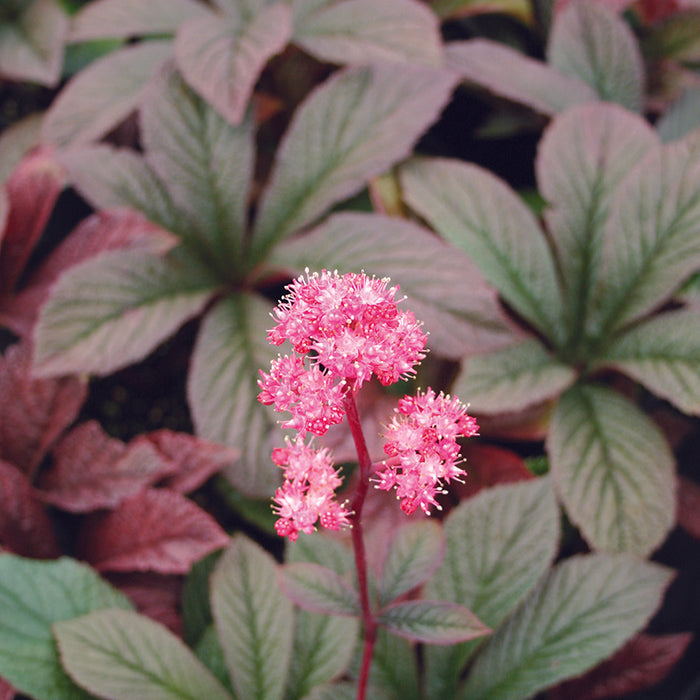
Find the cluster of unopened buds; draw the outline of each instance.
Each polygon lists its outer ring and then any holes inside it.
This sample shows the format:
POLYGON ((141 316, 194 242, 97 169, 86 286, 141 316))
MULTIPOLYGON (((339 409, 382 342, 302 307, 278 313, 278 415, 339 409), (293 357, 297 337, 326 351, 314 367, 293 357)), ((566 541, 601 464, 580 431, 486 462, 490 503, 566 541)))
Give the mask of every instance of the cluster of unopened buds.
MULTIPOLYGON (((350 524, 351 514, 346 505, 336 502, 335 491, 341 483, 329 452, 304 441, 307 434, 323 436, 330 426, 344 421, 348 399, 374 375, 384 386, 415 376, 415 367, 424 359, 427 339, 413 313, 398 309, 398 286, 388 287, 388 280, 352 273, 341 275, 325 271, 311 274, 307 273, 288 285, 288 294, 273 312, 277 325, 268 332, 268 341, 277 346, 289 340, 295 352, 272 361, 269 373, 261 372, 259 401, 291 416, 282 426, 298 431, 296 437, 272 452, 272 460, 284 470, 284 482, 273 497, 277 534, 297 540, 299 532, 312 533, 318 520, 322 526, 333 530, 350 524)), ((383 490, 395 489, 404 512, 411 514, 418 508, 429 514, 442 485, 465 474, 459 466, 458 437, 475 435, 479 427, 458 399, 428 391, 401 399, 394 418, 387 427, 386 460, 379 464, 374 485, 383 490)))

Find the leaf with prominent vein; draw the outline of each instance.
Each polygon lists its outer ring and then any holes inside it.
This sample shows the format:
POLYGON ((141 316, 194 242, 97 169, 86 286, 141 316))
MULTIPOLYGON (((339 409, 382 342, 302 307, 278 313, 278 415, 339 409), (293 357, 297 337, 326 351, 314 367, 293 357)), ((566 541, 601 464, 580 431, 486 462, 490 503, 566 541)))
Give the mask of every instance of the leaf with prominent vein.
POLYGON ((295 15, 294 42, 321 60, 336 63, 363 64, 382 61, 421 64, 438 67, 442 62, 442 49, 437 16, 425 5, 414 0, 341 0, 340 2, 324 3, 310 11, 295 15))
POLYGON ((691 308, 661 315, 634 327, 612 341, 600 363, 606 366, 611 366, 633 378, 654 393, 672 403, 685 413, 700 415, 700 310, 691 308))
MULTIPOLYGON (((452 511, 444 522, 448 548, 443 562, 426 586, 425 596, 461 603, 475 613, 485 624, 495 628, 510 614, 548 569, 556 554, 559 536, 559 512, 549 478, 485 489, 452 511)), ((431 647, 426 650, 426 687, 430 697, 455 697, 461 671, 481 640, 476 643, 461 644, 451 647, 431 647)))
POLYGON ((259 7, 255 13, 249 13, 243 8, 231 5, 226 13, 209 12, 183 24, 178 30, 175 42, 175 53, 178 66, 187 82, 228 121, 235 125, 242 121, 255 85, 267 61, 285 47, 292 35, 292 11, 290 6, 283 1, 259 7))
POLYGON ((67 558, 50 561, 33 561, 4 552, 0 557, 0 674, 15 686, 17 690, 39 700, 54 700, 59 697, 74 700, 87 700, 90 696, 75 685, 61 668, 51 629, 53 623, 74 618, 95 610, 115 607, 129 609, 131 605, 127 598, 106 583, 89 567, 67 558))
POLYGON ((623 19, 599 2, 576 0, 570 3, 555 17, 547 48, 547 59, 551 65, 565 75, 579 79, 591 86, 602 100, 616 102, 633 111, 641 111, 644 92, 644 70, 642 56, 634 35, 623 19))
POLYGON ((554 248, 564 289, 569 339, 574 347, 580 340, 576 333, 581 333, 589 307, 591 289, 600 270, 603 232, 612 196, 625 175, 649 151, 659 143, 652 129, 645 120, 615 105, 596 103, 574 108, 553 120, 540 142, 536 162, 537 177, 540 190, 548 205, 545 218, 554 248))
POLYGON ((561 294, 555 271, 553 257, 542 232, 530 209, 506 184, 488 171, 477 166, 447 159, 415 159, 401 168, 400 177, 406 202, 443 236, 466 252, 511 306, 547 336, 558 342, 561 338, 561 294))
POLYGON ((361 608, 358 593, 339 575, 332 570, 318 564, 298 562, 284 565, 280 570, 280 579, 282 588, 287 596, 296 604, 306 610, 312 612, 353 617, 361 615, 361 608))
POLYGON ((429 334, 429 345, 441 356, 460 358, 466 353, 481 352, 501 347, 517 337, 512 325, 502 312, 495 291, 486 283, 477 267, 462 251, 446 244, 427 230, 408 220, 374 214, 340 213, 331 216, 317 228, 307 234, 293 238, 276 247, 270 256, 269 265, 300 273, 306 268, 361 272, 389 277, 408 297, 404 303, 424 325, 429 334))
POLYGON ((564 679, 579 675, 609 656, 647 623, 658 606, 671 577, 671 572, 663 567, 626 555, 591 554, 572 558, 558 565, 524 602, 506 624, 497 630, 477 658, 459 695, 459 700, 512 700, 528 698, 564 679))
POLYGON ((166 66, 149 88, 140 114, 142 140, 147 152, 146 159, 168 192, 174 204, 193 224, 193 234, 206 252, 208 261, 223 279, 230 278, 234 270, 240 270, 242 239, 245 226, 254 159, 253 122, 249 119, 235 129, 207 104, 191 91, 171 66, 166 66))
POLYGON ((646 557, 661 544, 674 524, 675 500, 675 480, 673 456, 659 428, 633 404, 612 390, 592 385, 577 385, 563 395, 552 416, 547 446, 554 482, 570 518, 593 548, 613 552, 631 552, 646 557))
POLYGON ((486 39, 473 39, 446 44, 445 53, 446 66, 457 72, 462 78, 487 89, 495 94, 526 105, 543 114, 549 116, 559 113, 574 105, 595 100, 595 91, 582 81, 563 74, 545 63, 531 58, 501 43, 486 39))
MULTIPOLYGON (((409 640, 390 633, 386 628, 379 627, 373 653, 369 679, 370 688, 373 684, 376 689, 370 697, 376 697, 379 687, 391 698, 405 700, 420 700, 420 688, 415 647, 409 640)), ((356 659, 359 667, 359 655, 356 659)))
POLYGON ((466 358, 452 388, 452 392, 467 401, 474 412, 491 414, 521 410, 531 405, 557 396, 575 381, 576 373, 574 369, 558 360, 537 339, 529 338, 504 349, 482 355, 477 355, 466 358))
POLYGON ((340 576, 344 576, 354 569, 354 559, 352 550, 346 544, 335 539, 330 532, 318 531, 311 534, 300 533, 297 541, 287 546, 285 553, 285 561, 289 563, 302 562, 319 564, 331 569, 340 576))
POLYGON ((278 151, 274 170, 262 199, 253 237, 251 254, 254 262, 263 258, 275 242, 314 221, 333 204, 358 192, 370 178, 383 172, 407 155, 420 135, 437 117, 449 98, 456 81, 452 73, 415 66, 391 64, 378 64, 371 67, 347 69, 337 73, 312 93, 297 111, 278 151))
POLYGON ((217 283, 197 268, 187 263, 185 258, 163 258, 147 254, 139 249, 103 253, 70 269, 59 278, 41 312, 35 334, 35 369, 39 377, 81 372, 105 375, 141 359, 188 320, 199 313, 216 290, 217 283))
POLYGON ((700 268, 700 133, 653 150, 630 171, 618 189, 610 207, 610 214, 605 230, 600 276, 593 295, 595 312, 591 317, 589 332, 605 341, 609 334, 661 305, 671 297, 688 276, 700 268))
POLYGON ((141 35, 162 34, 172 34, 183 22, 201 15, 207 11, 202 4, 193 0, 134 0, 98 0, 84 6, 73 19, 69 40, 75 42, 106 38, 128 38, 141 35))
POLYGON ((211 580, 211 601, 215 624, 233 686, 238 698, 258 698, 262 700, 275 700, 282 697, 292 653, 293 627, 293 607, 279 588, 276 572, 276 565, 273 557, 244 536, 237 535, 218 563, 211 580))
POLYGON ((99 139, 121 122, 139 106, 143 87, 150 77, 155 67, 172 52, 172 43, 168 41, 154 41, 141 44, 131 45, 113 52, 95 61, 73 78, 58 95, 47 112, 43 123, 42 138, 44 142, 64 146, 68 144, 84 144, 99 139))
POLYGON ((136 612, 120 610, 103 610, 72 620, 57 622, 54 628, 62 664, 73 679, 92 693, 110 700, 122 700, 126 698, 150 698, 154 700, 198 700, 205 697, 209 700, 231 700, 231 696, 182 641, 163 626, 136 612))

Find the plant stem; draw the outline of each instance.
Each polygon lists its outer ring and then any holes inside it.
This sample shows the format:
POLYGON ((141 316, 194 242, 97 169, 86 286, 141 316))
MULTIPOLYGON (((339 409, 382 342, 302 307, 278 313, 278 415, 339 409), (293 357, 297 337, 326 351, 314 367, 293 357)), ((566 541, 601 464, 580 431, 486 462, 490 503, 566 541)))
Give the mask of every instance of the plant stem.
POLYGON ((369 597, 367 562, 361 520, 362 512, 369 486, 370 471, 372 462, 367 448, 358 413, 353 391, 349 388, 344 397, 344 407, 357 453, 360 473, 359 483, 351 505, 352 511, 352 538, 363 618, 364 634, 364 644, 356 700, 365 700, 370 667, 377 634, 377 623, 371 609, 369 597))

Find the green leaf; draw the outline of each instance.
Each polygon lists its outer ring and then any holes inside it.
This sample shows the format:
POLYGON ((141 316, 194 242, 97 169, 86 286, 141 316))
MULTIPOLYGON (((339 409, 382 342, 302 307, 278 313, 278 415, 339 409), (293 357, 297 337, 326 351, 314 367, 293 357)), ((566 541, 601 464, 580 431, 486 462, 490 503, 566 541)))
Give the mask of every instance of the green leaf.
POLYGON ((301 610, 296 613, 294 644, 286 697, 290 700, 304 697, 315 687, 342 675, 350 662, 358 638, 359 622, 357 618, 333 616, 311 613, 301 610))
POLYGON ((287 596, 305 610, 333 615, 356 616, 361 616, 361 608, 358 593, 339 575, 332 570, 318 564, 299 562, 283 565, 280 570, 281 584, 287 596))
POLYGON ((633 111, 641 112, 644 92, 644 70, 642 56, 633 33, 624 21, 613 10, 598 2, 584 2, 580 1, 570 3, 556 15, 549 38, 547 49, 547 59, 552 66, 564 74, 581 80, 593 88, 601 100, 616 102, 633 111))
POLYGON ((54 628, 62 664, 74 680, 92 693, 111 700, 122 700, 129 697, 151 698, 161 700, 193 700, 204 697, 214 700, 231 700, 231 696, 183 643, 165 627, 136 612, 121 610, 103 610, 75 619, 55 623, 54 628))
POLYGON ((148 254, 141 250, 124 250, 104 253, 71 268, 53 286, 48 300, 42 309, 35 335, 35 364, 37 374, 44 376, 83 372, 105 375, 143 358, 184 323, 201 311, 216 289, 216 284, 210 277, 186 262, 186 258, 163 258, 148 254))
POLYGON ((403 62, 439 66, 442 62, 442 49, 437 16, 426 6, 414 0, 343 0, 318 5, 308 12, 295 13, 294 41, 310 53, 324 61, 335 63, 403 62))
POLYGON ((483 636, 492 632, 477 617, 464 606, 444 601, 417 600, 393 604, 383 609, 378 616, 378 622, 393 633, 417 641, 430 644, 453 644, 483 636))
POLYGON ((379 588, 379 606, 383 607, 405 593, 426 581, 439 565, 445 553, 445 540, 441 527, 433 521, 427 520, 409 524, 399 529, 391 542, 383 565, 379 588))
POLYGON ((656 609, 671 578, 671 572, 663 567, 624 555, 594 554, 574 557, 558 565, 525 601, 507 623, 497 630, 479 655, 458 698, 462 700, 523 700, 567 678, 581 674, 609 656, 646 624, 656 609))
POLYGON ((210 577, 221 555, 221 550, 210 553, 201 559, 193 565, 184 581, 181 604, 183 623, 183 637, 190 647, 195 645, 213 621, 209 599, 210 577))
POLYGON ((375 214, 357 213, 334 214, 308 234, 294 237, 276 247, 270 257, 269 264, 299 274, 307 268, 359 272, 390 278, 408 297, 404 303, 426 327, 429 345, 442 357, 461 358, 465 353, 490 350, 505 345, 514 335, 511 325, 502 312, 495 292, 484 280, 479 270, 462 251, 446 244, 427 230, 408 220, 375 214))
POLYGON ((32 81, 51 87, 55 86, 60 78, 64 52, 64 43, 68 29, 68 17, 57 0, 33 0, 32 2, 22 3, 24 7, 16 14, 12 13, 11 20, 0 14, 0 75, 16 81, 32 81))
POLYGON ((604 343, 612 332, 658 307, 671 297, 687 277, 700 268, 700 133, 651 151, 632 169, 616 192, 605 231, 604 254, 599 278, 593 296, 596 313, 592 315, 590 333, 604 343))
POLYGON ((531 405, 557 396, 575 381, 576 373, 574 369, 556 359, 540 342, 533 338, 527 338, 521 342, 485 355, 477 355, 466 358, 452 388, 452 392, 467 401, 474 412, 489 414, 522 410, 531 405))
POLYGON ((284 560, 288 563, 313 563, 325 566, 340 576, 344 576, 351 571, 354 577, 354 559, 352 550, 329 534, 322 531, 318 531, 312 534, 300 533, 297 542, 287 544, 284 560))
POLYGON ((659 22, 645 28, 646 30, 642 45, 645 55, 655 60, 671 59, 679 61, 697 62, 700 58, 700 13, 697 8, 693 9, 691 3, 686 3, 688 10, 674 12, 659 22))
POLYGON ((239 490, 250 496, 269 497, 280 482, 281 470, 269 459, 273 447, 283 444, 282 432, 274 428, 276 414, 256 400, 260 389, 256 384, 260 369, 268 370, 271 360, 277 356, 277 348, 266 342, 266 330, 270 325, 269 313, 272 306, 260 297, 246 294, 237 294, 223 299, 210 310, 204 319, 195 345, 188 382, 188 398, 197 434, 208 439, 243 448, 242 459, 223 473, 239 490))
MULTIPOLYGON (((541 478, 532 481, 500 486, 485 490, 461 504, 448 515, 444 525, 447 538, 447 550, 443 562, 426 586, 424 596, 459 603, 470 609, 489 627, 495 628, 511 613, 549 568, 557 552, 559 533, 559 512, 549 478, 541 478)), ((428 697, 455 697, 459 678, 466 662, 482 640, 473 643, 461 644, 451 647, 431 647, 426 650, 426 685, 428 697)))
POLYGON ((265 65, 270 58, 284 49, 292 35, 292 9, 286 2, 276 2, 269 4, 260 3, 255 12, 236 3, 228 3, 225 13, 209 12, 183 24, 178 30, 175 43, 175 54, 179 68, 188 83, 229 122, 235 125, 240 123, 245 113, 255 85, 265 65))
POLYGON ((206 11, 201 4, 193 0, 150 0, 146 3, 141 0, 96 0, 85 5, 73 19, 70 38, 74 42, 105 38, 130 38, 136 36, 158 34, 172 34, 185 21, 201 15, 206 11))
POLYGON ((293 625, 293 606, 282 593, 278 584, 275 561, 267 552, 242 535, 236 535, 218 563, 212 579, 211 600, 216 628, 237 697, 264 700, 274 700, 282 697, 292 653, 293 625))
POLYGON ((41 139, 40 134, 41 126, 44 114, 40 112, 35 112, 4 128, 0 136, 0 183, 5 182, 10 176, 15 168, 28 153, 40 144, 41 139))
POLYGON ((499 12, 510 14, 528 23, 532 20, 532 10, 529 0, 436 0, 430 4, 432 8, 441 18, 458 18, 474 14, 499 12))
POLYGON ((278 151, 272 175, 262 199, 253 237, 251 255, 254 263, 264 257, 275 242, 314 221, 333 204, 358 192, 370 178, 383 172, 408 154, 418 138, 437 117, 449 98, 456 79, 448 72, 407 65, 377 64, 371 67, 353 68, 338 72, 314 91, 298 109, 278 151))
POLYGON ((128 609, 132 606, 127 598, 107 584, 89 567, 67 558, 50 561, 37 561, 26 559, 4 552, 0 557, 0 675, 8 681, 19 691, 39 700, 83 700, 89 697, 71 681, 61 667, 52 635, 51 624, 61 620, 67 620, 101 608, 116 607, 128 609))
POLYGON ((559 340, 562 333, 560 317, 561 297, 552 255, 545 238, 532 212, 506 184, 488 171, 477 166, 453 160, 433 158, 413 160, 401 168, 400 177, 406 202, 444 237, 465 251, 513 308, 550 338, 559 340))
POLYGON ((581 80, 565 75, 543 62, 531 58, 501 43, 487 39, 473 39, 448 43, 445 52, 447 66, 457 72, 461 78, 484 88, 496 94, 525 105, 547 116, 559 113, 577 104, 594 100, 596 96, 594 90, 581 80))
POLYGON ((605 366, 611 366, 633 378, 654 393, 672 403, 685 413, 700 415, 700 317, 700 310, 692 308, 663 314, 642 323, 625 332, 611 343, 602 362, 605 366))
POLYGON ((171 66, 166 66, 152 85, 141 110, 141 138, 147 151, 147 161, 167 190, 174 205, 192 223, 191 245, 195 245, 210 267, 218 272, 219 278, 233 280, 241 270, 242 242, 245 230, 254 159, 253 121, 249 119, 235 129, 189 89, 171 66))
POLYGON ((96 61, 80 72, 65 86, 46 113, 42 133, 43 141, 57 145, 84 144, 99 139, 120 123, 140 105, 143 88, 151 76, 155 67, 172 52, 172 43, 167 41, 153 41, 142 44, 131 45, 113 52, 96 61))
POLYGON ((547 445, 555 485, 570 518, 593 548, 613 552, 632 552, 645 557, 660 545, 674 524, 675 499, 674 466, 673 456, 659 428, 633 404, 615 392, 599 386, 577 385, 564 394, 552 415, 547 445))
POLYGON ((669 107, 655 124, 657 132, 662 141, 666 143, 683 138, 700 127, 700 87, 689 87, 681 93, 680 97, 674 102, 669 107))
POLYGON ((227 668, 223 652, 213 623, 207 626, 196 645, 194 649, 197 656, 229 693, 233 694, 230 677, 227 668))
POLYGON ((597 103, 577 107, 554 119, 546 131, 537 151, 536 170, 540 190, 548 205, 545 218, 554 249, 564 290, 568 339, 573 354, 581 344, 581 336, 591 301, 591 291, 601 265, 603 234, 611 200, 622 179, 643 156, 660 142, 645 120, 615 105, 597 103))
POLYGON ((369 684, 377 689, 383 689, 393 700, 419 700, 420 696, 419 691, 418 672, 414 645, 408 640, 389 633, 385 628, 380 627, 377 631, 377 638, 372 659, 369 684))

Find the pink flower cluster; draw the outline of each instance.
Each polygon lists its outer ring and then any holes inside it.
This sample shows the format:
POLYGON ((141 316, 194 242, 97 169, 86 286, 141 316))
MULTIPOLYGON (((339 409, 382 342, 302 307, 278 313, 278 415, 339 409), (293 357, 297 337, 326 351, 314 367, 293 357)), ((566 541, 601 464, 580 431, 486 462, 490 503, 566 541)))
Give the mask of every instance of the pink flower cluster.
POLYGON ((384 490, 396 489, 397 498, 401 499, 401 508, 407 514, 412 514, 419 507, 428 515, 432 506, 439 508, 435 495, 445 492, 439 485, 466 474, 458 465, 460 449, 456 439, 461 436, 470 437, 477 434, 478 426, 474 418, 466 413, 466 408, 458 399, 442 394, 436 395, 431 388, 423 394, 419 393, 415 396, 406 396, 400 401, 395 415, 387 428, 385 452, 390 459, 383 463, 384 469, 377 474, 378 478, 377 488, 384 490))

